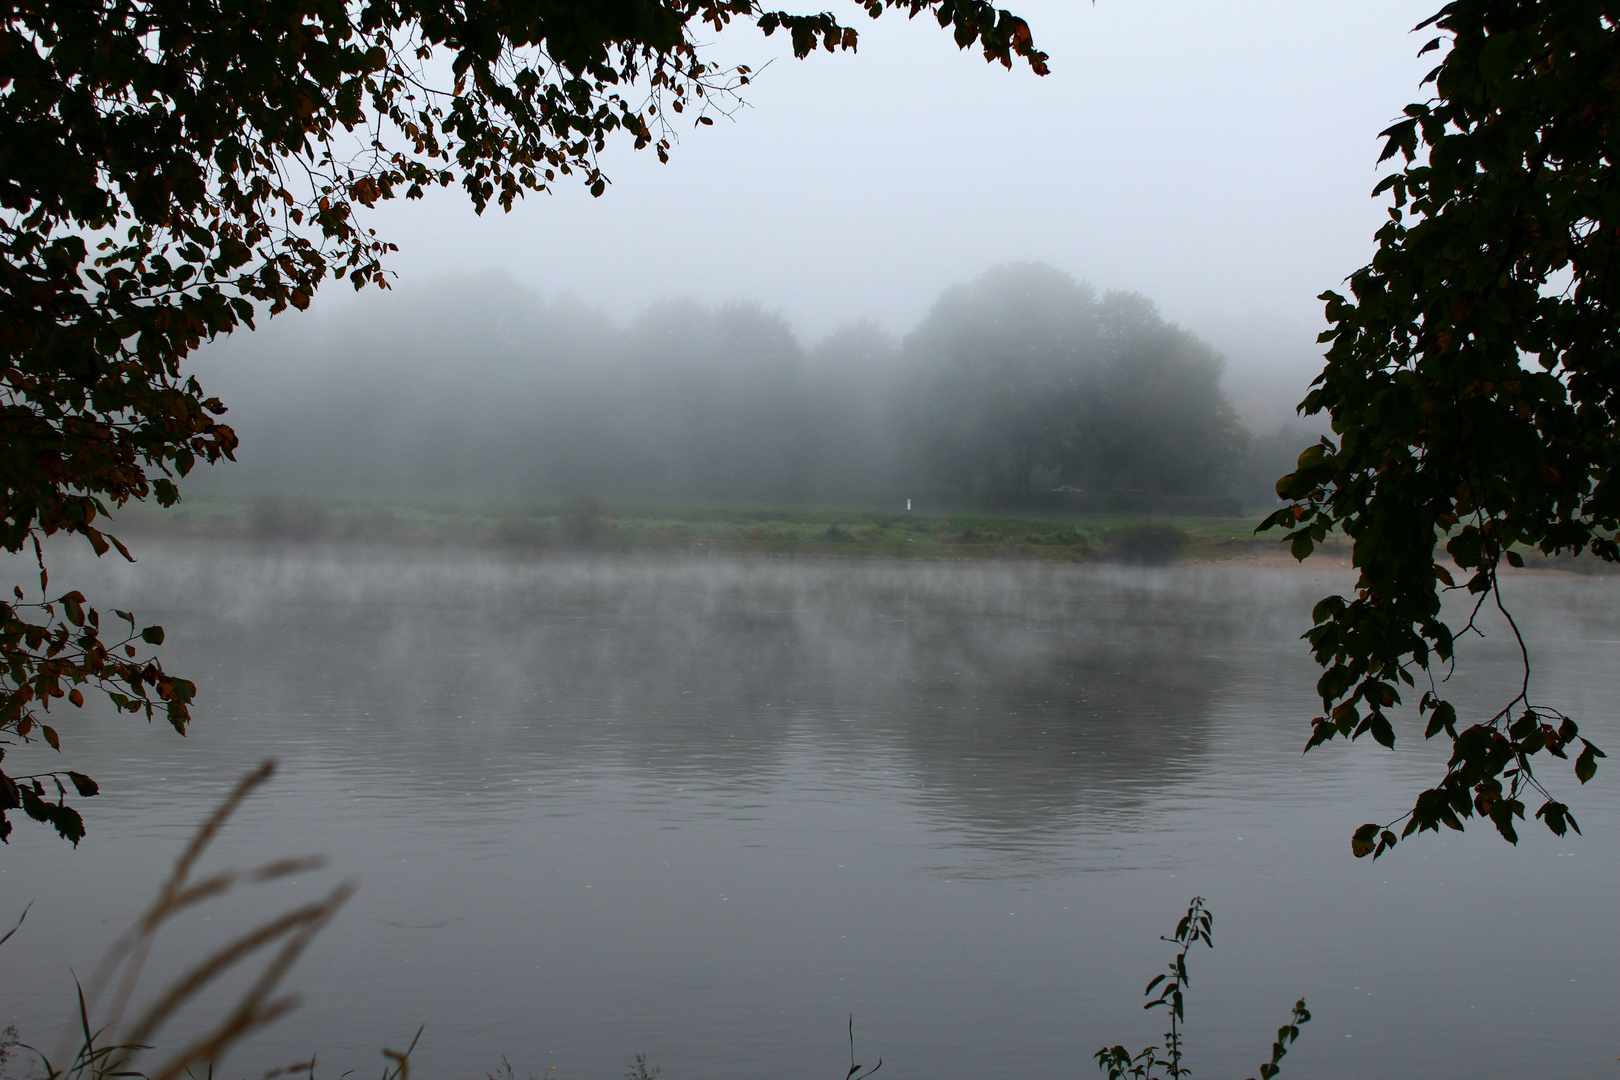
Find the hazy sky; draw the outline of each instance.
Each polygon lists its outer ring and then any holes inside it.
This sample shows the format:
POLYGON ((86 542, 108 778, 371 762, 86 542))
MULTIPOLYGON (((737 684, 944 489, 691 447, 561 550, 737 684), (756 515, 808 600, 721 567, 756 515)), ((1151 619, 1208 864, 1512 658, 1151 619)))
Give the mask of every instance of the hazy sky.
POLYGON ((782 311, 810 341, 852 318, 870 318, 903 333, 943 288, 1004 261, 1041 259, 1105 288, 1136 289, 1228 352, 1238 370, 1259 360, 1314 357, 1320 294, 1367 260, 1382 211, 1370 198, 1381 131, 1412 100, 1435 57, 1415 58, 1426 36, 1410 33, 1439 0, 1291 0, 1212 3, 1207 0, 1012 0, 1052 59, 1050 77, 987 65, 975 51, 961 52, 934 23, 889 15, 874 23, 852 2, 832 6, 862 29, 860 53, 792 60, 783 37, 729 31, 714 45, 715 58, 769 66, 747 92, 749 107, 710 128, 685 130, 668 166, 626 149, 608 156, 612 186, 600 200, 570 186, 478 220, 454 192, 380 211, 376 227, 402 247, 392 264, 407 281, 498 268, 548 294, 566 291, 621 318, 656 298, 687 295, 709 302, 749 298, 782 311))

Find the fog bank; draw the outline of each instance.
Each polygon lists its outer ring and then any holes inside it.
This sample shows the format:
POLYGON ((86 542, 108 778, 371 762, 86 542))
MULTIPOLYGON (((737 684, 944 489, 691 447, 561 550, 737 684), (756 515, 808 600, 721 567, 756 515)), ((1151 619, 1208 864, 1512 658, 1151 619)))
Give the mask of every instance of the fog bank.
POLYGON ((1229 360, 1201 338, 1163 319, 1148 297, 1101 291, 1041 263, 1001 266, 942 293, 925 319, 898 339, 872 322, 851 322, 816 342, 803 342, 782 314, 748 302, 708 306, 687 299, 653 303, 622 325, 588 304, 563 296, 546 297, 497 272, 404 286, 300 316, 284 316, 202 351, 196 367, 206 389, 224 399, 242 443, 237 462, 195 473, 187 490, 528 500, 587 493, 618 499, 803 504, 973 506, 1226 512, 1267 500, 1270 486, 1305 440, 1301 432, 1247 431, 1222 384, 1229 360))

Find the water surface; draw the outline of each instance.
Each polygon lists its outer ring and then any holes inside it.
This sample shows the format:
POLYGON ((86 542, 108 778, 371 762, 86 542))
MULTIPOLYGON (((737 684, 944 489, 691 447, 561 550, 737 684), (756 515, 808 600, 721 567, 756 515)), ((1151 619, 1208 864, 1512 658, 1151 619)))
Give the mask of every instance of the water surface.
MULTIPOLYGON (((1516 851, 1481 831, 1407 843, 1376 864, 1350 858, 1348 834, 1361 821, 1394 817, 1439 770, 1434 748, 1326 747, 1301 757, 1316 672, 1298 639, 1314 600, 1348 583, 1333 573, 1221 566, 1147 570, 1068 566, 756 560, 518 562, 456 554, 147 543, 135 568, 64 557, 52 580, 167 625, 166 662, 201 688, 192 736, 91 710, 62 722, 67 762, 98 777, 105 794, 85 805, 92 835, 75 851, 25 822, 0 856, 0 915, 36 901, 24 929, 4 947, 10 985, 0 1018, 49 1043, 72 1003, 72 982, 134 913, 195 823, 237 773, 269 755, 283 772, 223 838, 214 865, 243 865, 286 853, 326 852, 334 868, 265 895, 225 901, 167 941, 160 969, 264 911, 352 876, 361 889, 289 980, 304 1008, 237 1052, 229 1071, 246 1074, 318 1050, 330 1073, 381 1067, 378 1046, 401 1046, 423 1022, 417 1075, 482 1077, 508 1058, 520 1075, 616 1078, 639 1051, 666 1079, 843 1075, 852 1013, 859 1059, 897 1078, 1092 1076, 1091 1053, 1106 1041, 1145 1045, 1163 1026, 1140 1009, 1140 988, 1169 956, 1160 941, 1195 892, 1216 910, 1215 951, 1194 956, 1188 1034, 1198 1076, 1252 1076, 1298 995, 1314 1012, 1285 1076, 1612 1076, 1618 1052, 1612 914, 1620 813, 1610 771, 1581 791, 1568 773, 1550 774, 1588 832, 1560 842, 1534 826, 1516 851)), ((1537 648, 1538 686, 1613 750, 1620 672, 1620 582, 1524 574, 1511 587, 1537 648)), ((1502 633, 1466 645, 1459 698, 1489 702, 1513 674, 1502 633)))

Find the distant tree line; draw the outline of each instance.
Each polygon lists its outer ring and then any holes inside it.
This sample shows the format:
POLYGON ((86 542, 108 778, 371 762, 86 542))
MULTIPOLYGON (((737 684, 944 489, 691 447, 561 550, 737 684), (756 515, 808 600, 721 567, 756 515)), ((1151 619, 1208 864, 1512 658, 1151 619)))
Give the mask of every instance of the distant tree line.
POLYGON ((848 326, 807 350, 781 316, 749 303, 707 308, 688 301, 657 303, 621 329, 601 313, 566 299, 545 301, 498 276, 359 301, 335 313, 281 321, 255 335, 239 335, 202 357, 203 384, 231 405, 230 421, 242 436, 241 464, 217 470, 202 485, 288 490, 545 498, 587 492, 618 499, 877 504, 917 498, 933 505, 1015 507, 1231 499, 1243 477, 1248 437, 1220 389, 1221 357, 1194 335, 1167 322, 1139 294, 1103 294, 1043 264, 1002 267, 944 293, 923 322, 899 342, 870 323, 848 326))

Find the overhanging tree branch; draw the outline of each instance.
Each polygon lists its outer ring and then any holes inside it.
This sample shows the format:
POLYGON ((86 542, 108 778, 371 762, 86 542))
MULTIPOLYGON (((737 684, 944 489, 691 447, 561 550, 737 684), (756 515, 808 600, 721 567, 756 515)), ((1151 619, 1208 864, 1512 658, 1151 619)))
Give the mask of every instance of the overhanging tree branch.
POLYGON ((1444 776, 1391 825, 1364 824, 1352 839, 1356 855, 1381 855, 1402 836, 1487 816, 1510 843, 1526 790, 1544 797, 1536 816, 1560 836, 1576 822, 1531 769, 1541 751, 1563 759, 1578 742, 1574 771, 1581 784, 1593 777, 1601 751, 1581 736, 1573 719, 1532 701, 1529 647, 1501 596, 1500 565, 1524 566, 1523 550, 1619 561, 1620 315, 1609 301, 1620 209, 1620 28, 1612 5, 1594 0, 1457 0, 1422 25, 1442 32, 1423 52, 1451 45, 1430 79, 1436 95, 1387 130, 1382 161, 1400 154, 1405 166, 1374 188, 1393 200, 1372 263, 1349 278, 1350 298, 1326 292, 1328 361, 1301 409, 1331 416, 1335 435, 1301 454, 1297 470, 1277 483, 1288 504, 1261 527, 1286 529, 1295 556, 1305 558, 1334 530, 1349 536, 1359 576, 1354 596, 1330 596, 1317 605, 1307 638, 1324 673, 1318 685, 1323 707, 1306 747, 1368 733, 1388 747, 1396 740, 1390 718, 1414 672, 1455 663, 1455 638, 1472 629, 1485 600, 1493 600, 1520 646, 1521 674, 1517 695, 1498 711, 1460 730, 1457 710, 1432 683, 1417 704, 1428 739, 1444 734, 1454 747, 1444 776), (1478 597, 1466 625, 1455 633, 1442 617, 1441 595, 1459 586, 1478 597), (1457 586, 1445 561, 1471 576, 1457 586))
MULTIPOLYGON (((794 54, 855 49, 859 35, 831 14, 772 11, 751 0, 545 0, 521 5, 479 0, 17 0, 0 20, 0 546, 14 553, 58 532, 85 537, 98 553, 127 550, 94 522, 134 499, 174 504, 181 479, 198 463, 231 459, 238 444, 221 404, 181 370, 184 359, 204 342, 309 302, 323 281, 387 287, 384 259, 395 247, 360 222, 364 209, 458 185, 479 213, 575 178, 600 196, 608 185, 598 157, 613 138, 668 159, 676 116, 707 125, 748 82, 749 69, 714 67, 700 56, 698 36, 740 21, 788 34, 794 54), (449 89, 429 76, 448 67, 449 89)), ((105 688, 118 709, 163 713, 183 732, 195 688, 134 648, 162 641, 159 627, 108 644, 99 637, 99 616, 77 593, 48 597, 42 559, 39 602, 0 605, 0 742, 60 741, 40 715, 58 696, 80 705, 83 685, 105 688)), ((1024 20, 983 0, 861 0, 864 14, 929 15, 963 47, 978 46, 989 61, 1047 71, 1024 20)), ((21 808, 76 841, 84 829, 60 788, 53 804, 38 781, 20 785, 0 771, 0 840, 10 827, 5 810, 21 808)))

